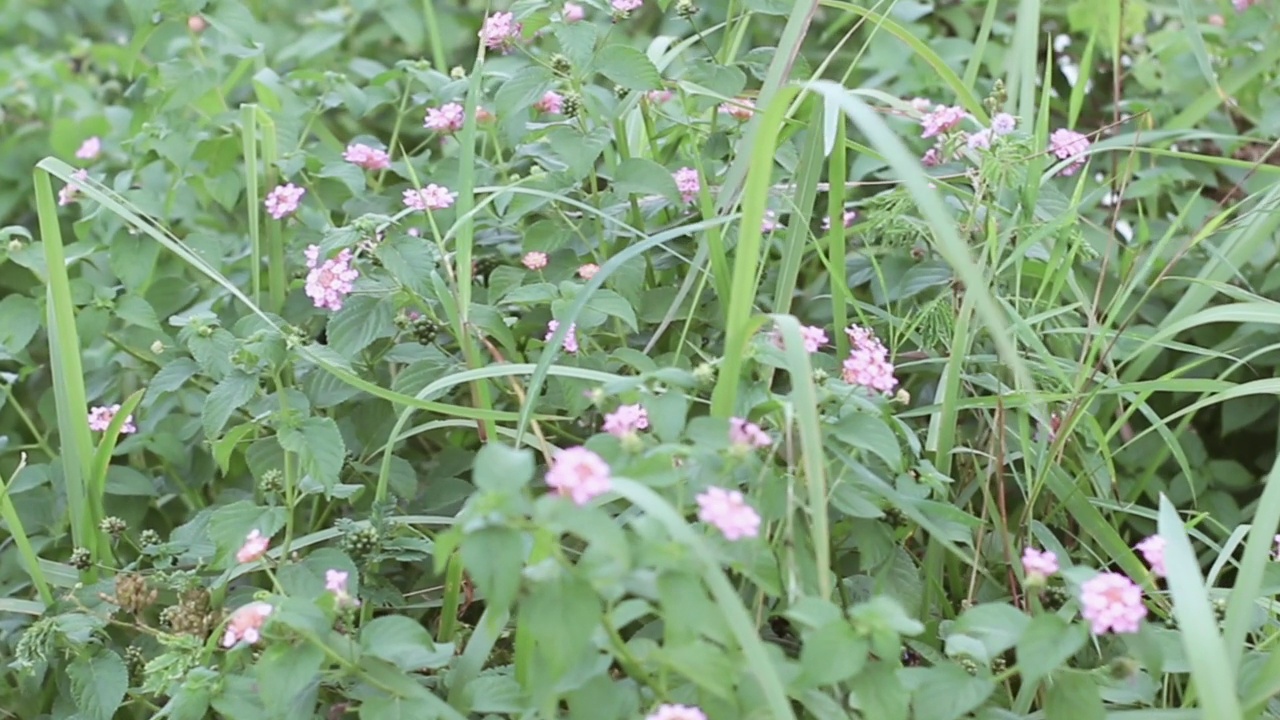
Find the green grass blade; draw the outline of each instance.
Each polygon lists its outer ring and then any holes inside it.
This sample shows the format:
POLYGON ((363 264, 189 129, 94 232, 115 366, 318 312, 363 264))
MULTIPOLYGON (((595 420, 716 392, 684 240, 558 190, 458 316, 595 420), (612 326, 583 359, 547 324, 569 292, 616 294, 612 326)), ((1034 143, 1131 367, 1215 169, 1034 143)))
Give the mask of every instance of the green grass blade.
POLYGON ((1245 652, 1245 642, 1252 621, 1257 599, 1261 596, 1261 591, 1265 569, 1272 559, 1275 546, 1274 538, 1280 525, 1280 461, 1278 459, 1267 476, 1264 490, 1255 510, 1244 552, 1228 602, 1223 630, 1228 658, 1233 671, 1238 672, 1245 652))
MULTIPOLYGON (((18 551, 19 562, 27 573, 36 589, 45 607, 52 606, 55 600, 48 581, 20 517, 9 495, 9 488, 26 464, 26 455, 23 454, 10 479, 6 482, 0 477, 0 514, 18 551)), ((16 599, 11 599, 15 602, 23 602, 16 599)), ((43 608, 35 614, 43 612, 43 608)))
POLYGON ((242 144, 245 167, 245 180, 248 227, 251 244, 251 270, 252 296, 255 303, 262 304, 262 275, 264 264, 261 241, 261 216, 262 208, 258 201, 261 196, 258 174, 258 145, 257 141, 258 127, 257 121, 258 107, 253 104, 243 104, 241 108, 241 128, 242 144))

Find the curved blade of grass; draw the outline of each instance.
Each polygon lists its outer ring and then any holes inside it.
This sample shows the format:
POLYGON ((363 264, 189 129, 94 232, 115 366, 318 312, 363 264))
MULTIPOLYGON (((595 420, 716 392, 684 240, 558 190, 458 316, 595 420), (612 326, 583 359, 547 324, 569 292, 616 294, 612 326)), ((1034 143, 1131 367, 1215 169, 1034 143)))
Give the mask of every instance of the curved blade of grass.
POLYGON ((692 554, 701 566, 701 575, 744 655, 748 668, 755 677, 768 709, 768 716, 774 720, 796 719, 782 682, 775 672, 754 624, 742 600, 721 568, 715 556, 702 537, 660 496, 648 487, 629 479, 614 477, 613 491, 625 498, 663 526, 672 539, 692 554))
MULTIPOLYGON (((52 380, 56 406, 63 479, 70 517, 73 543, 88 550, 93 558, 98 559, 98 522, 93 508, 100 506, 100 499, 90 497, 87 483, 92 476, 93 445, 87 418, 88 406, 75 313, 58 215, 49 172, 38 166, 33 174, 40 233, 47 269, 47 322, 52 380)), ((85 573, 90 582, 95 579, 96 571, 92 567, 85 573)), ((67 172, 63 180, 69 183, 71 173, 67 172)))
POLYGON ((36 553, 26 532, 20 516, 12 502, 8 492, 14 480, 26 465, 27 456, 23 453, 16 468, 8 481, 0 480, 0 514, 18 551, 19 562, 27 573, 41 598, 43 605, 37 615, 43 612, 43 607, 53 606, 55 600, 36 553))
POLYGON ((1201 698, 1200 707, 1204 720, 1222 720, 1241 717, 1241 710, 1236 691, 1236 670, 1239 662, 1232 662, 1217 629, 1217 622, 1201 575, 1197 557, 1186 536, 1181 518, 1166 496, 1161 495, 1158 533, 1166 542, 1165 557, 1168 574, 1166 579, 1173 602, 1173 613, 1176 618, 1196 689, 1201 698))
POLYGON ((1274 538, 1280 525, 1280 460, 1277 460, 1266 478, 1264 490, 1255 510, 1244 552, 1228 602, 1223 630, 1228 658, 1233 671, 1238 672, 1245 652, 1245 644, 1256 602, 1260 596, 1265 568, 1272 558, 1275 546, 1274 538))

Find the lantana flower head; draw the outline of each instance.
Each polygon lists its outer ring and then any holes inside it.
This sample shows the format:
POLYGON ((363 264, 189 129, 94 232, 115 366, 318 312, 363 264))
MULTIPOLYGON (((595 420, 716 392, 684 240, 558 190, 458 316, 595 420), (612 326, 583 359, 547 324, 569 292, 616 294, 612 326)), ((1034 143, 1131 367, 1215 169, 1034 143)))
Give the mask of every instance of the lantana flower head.
POLYGON ((1058 572, 1059 568, 1056 554, 1047 550, 1041 551, 1029 546, 1024 549, 1022 557, 1023 570, 1028 584, 1041 584, 1050 576, 1058 572))
POLYGON ((612 486, 610 467, 599 455, 584 447, 580 446, 559 450, 555 453, 545 479, 548 486, 562 496, 567 497, 580 506, 586 504, 596 497, 610 490, 612 486))
POLYGON ((297 211, 302 198, 306 192, 305 188, 298 187, 289 182, 288 184, 279 185, 270 192, 264 202, 266 209, 273 218, 279 220, 297 211))
POLYGON ((731 444, 740 448, 763 448, 772 445, 773 440, 756 424, 739 417, 731 417, 729 435, 731 444))
POLYGON ((101 139, 95 135, 85 140, 77 150, 75 154, 76 158, 84 160, 92 160, 97 158, 101 151, 101 139))
POLYGON ((742 493, 736 490, 728 490, 718 487, 711 487, 694 498, 699 506, 698 519, 705 522, 719 529, 727 540, 732 541, 757 536, 761 520, 759 514, 746 502, 742 493))
POLYGON ((354 282, 359 276, 358 270, 352 265, 353 257, 350 249, 343 249, 336 257, 319 262, 319 246, 311 245, 306 249, 305 254, 309 270, 305 283, 306 295, 311 298, 315 307, 338 311, 343 307, 344 298, 354 290, 354 282))
POLYGON ((1153 575, 1164 578, 1168 575, 1165 563, 1165 551, 1167 544, 1165 539, 1159 535, 1152 535, 1137 544, 1134 548, 1139 551, 1150 568, 1153 575))
POLYGON ((728 102, 722 103, 719 107, 719 112, 729 115, 737 120, 744 122, 751 119, 755 111, 755 102, 750 98, 744 97, 740 97, 728 102))
MULTIPOLYGON (((100 406, 91 408, 88 415, 88 423, 91 431, 105 432, 121 408, 121 404, 114 404, 110 406, 100 406)), ((133 416, 129 415, 122 424, 119 433, 123 435, 137 433, 137 428, 133 421, 133 416)))
POLYGON ((403 192, 403 201, 405 206, 411 209, 419 211, 430 211, 446 209, 454 204, 456 193, 451 192, 445 187, 432 183, 420 189, 408 189, 403 192))
POLYGON ((343 160, 367 170, 383 170, 390 167, 390 158, 386 151, 363 144, 355 143, 347 146, 343 156, 343 160))
POLYGON ((643 0, 612 0, 611 5, 618 13, 625 15, 640 8, 643 4, 643 0))
POLYGON ((673 178, 681 195, 683 202, 688 203, 692 202, 696 200, 701 189, 699 176, 697 170, 689 167, 682 167, 673 174, 673 178))
POLYGON ((1100 635, 1110 632, 1125 634, 1138 632, 1141 622, 1147 614, 1147 609, 1143 602, 1142 591, 1131 579, 1124 575, 1112 572, 1103 572, 1081 585, 1081 597, 1082 615, 1091 625, 1093 635, 1100 635))
POLYGON ((1077 173, 1084 165, 1086 161, 1086 154, 1091 145, 1088 137, 1078 132, 1064 128, 1055 131, 1050 137, 1050 150, 1059 160, 1072 160, 1059 173, 1064 176, 1071 176, 1077 173))
POLYGON ((68 205, 78 200, 81 187, 74 182, 77 180, 83 181, 88 179, 88 172, 84 169, 79 169, 72 174, 72 180, 61 188, 58 195, 58 205, 63 206, 68 205))
MULTIPOLYGON (((562 345, 564 351, 573 354, 578 352, 579 348, 578 340, 576 334, 576 323, 571 323, 564 338, 562 345)), ((550 342, 554 334, 559 329, 559 322, 555 320, 548 321, 547 332, 544 338, 544 342, 550 342)))
POLYGON ((261 558, 267 551, 269 544, 269 537, 263 535, 259 529, 253 529, 247 536, 243 545, 236 553, 236 560, 240 563, 251 563, 261 558))
POLYGON ((892 392, 899 382, 894 376, 894 367, 888 358, 888 350, 870 330, 854 324, 845 330, 851 345, 849 357, 843 362, 843 378, 846 383, 861 386, 884 393, 892 392))
MULTIPOLYGON (((842 219, 844 227, 847 228, 851 227, 857 218, 857 212, 854 210, 845 210, 842 214, 842 219)), ((822 219, 822 224, 821 226, 823 231, 829 231, 831 228, 831 221, 830 216, 827 216, 822 219)))
POLYGON ((586 263, 579 267, 577 272, 580 278, 584 280, 591 280, 599 271, 599 266, 593 263, 586 263))
POLYGON ((465 121, 465 109, 460 103, 450 102, 435 108, 428 108, 424 121, 424 127, 430 130, 438 132, 451 133, 461 130, 465 121))
POLYGON ((662 704, 652 713, 646 716, 645 720, 707 720, 706 715, 697 706, 689 706, 678 704, 662 704))
POLYGON ((541 270, 548 266, 548 255, 544 252, 536 251, 532 251, 527 253, 523 256, 521 261, 524 266, 530 270, 541 270))
POLYGON ((231 648, 241 642, 255 644, 261 639, 260 630, 273 611, 273 606, 267 602, 255 601, 242 606, 232 613, 228 621, 225 633, 221 643, 224 648, 231 648))
POLYGON ((585 13, 583 6, 577 3, 571 2, 566 2, 563 7, 562 14, 562 18, 565 22, 572 23, 578 22, 584 19, 585 13))
POLYGON ((360 604, 359 600, 351 597, 348 590, 349 572, 333 569, 327 569, 325 575, 325 590, 335 595, 338 607, 356 607, 360 604))
MULTIPOLYGON (((812 354, 818 352, 829 340, 825 330, 818 326, 801 326, 800 330, 804 349, 807 353, 812 354)), ((775 328, 770 334, 770 338, 777 347, 785 350, 785 340, 780 330, 775 328)))
POLYGON ((606 415, 603 425, 603 431, 620 438, 648 428, 649 424, 647 410, 641 404, 632 404, 619 406, 615 411, 606 415))
POLYGON ((997 114, 992 118, 991 129, 995 135, 1001 136, 1011 134, 1016 127, 1017 121, 1015 117, 1011 114, 1002 112, 997 114))
POLYGON ((522 26, 515 21, 513 13, 509 12, 499 12, 486 17, 482 27, 478 34, 482 43, 491 50, 499 50, 506 52, 520 35, 522 26))
POLYGON ((955 128, 963 121, 967 114, 962 107, 938 105, 932 111, 924 114, 921 119, 923 129, 921 137, 927 139, 947 132, 955 128))
POLYGON ((546 113, 553 114, 561 114, 563 109, 564 97, 559 93, 553 90, 548 90, 544 94, 533 106, 535 110, 546 113))

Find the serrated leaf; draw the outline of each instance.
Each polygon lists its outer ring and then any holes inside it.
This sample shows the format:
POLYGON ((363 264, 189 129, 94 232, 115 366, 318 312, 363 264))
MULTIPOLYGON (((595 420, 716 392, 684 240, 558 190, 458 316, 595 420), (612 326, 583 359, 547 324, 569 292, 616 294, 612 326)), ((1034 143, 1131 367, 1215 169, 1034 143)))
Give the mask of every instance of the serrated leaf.
POLYGON ((532 452, 525 448, 518 449, 496 442, 484 444, 476 456, 473 477, 476 486, 483 490, 502 493, 515 493, 531 481, 534 473, 534 460, 532 452))
POLYGON ((571 575, 565 574, 552 580, 535 583, 521 603, 518 622, 535 640, 534 651, 538 659, 540 680, 553 683, 564 677, 581 659, 590 646, 591 637, 596 630, 602 611, 601 602, 590 584, 571 575))
POLYGON ((840 618, 807 633, 802 646, 800 664, 804 685, 819 686, 835 684, 854 676, 863 668, 868 656, 869 644, 865 638, 858 635, 846 620, 840 618))
POLYGON ((1106 714, 1097 683, 1091 673, 1069 670, 1060 670, 1054 674, 1048 693, 1044 709, 1046 720, 1103 720, 1106 714))
MULTIPOLYGON (((898 470, 902 463, 902 453, 897 437, 883 419, 872 414, 852 411, 831 427, 832 434, 848 443, 853 447, 873 454, 885 462, 891 469, 898 470)), ((870 459, 863 457, 864 462, 870 459)))
POLYGON ((1055 614, 1043 613, 1036 616, 1025 629, 1017 644, 1018 671, 1025 683, 1032 683, 1047 675, 1061 665, 1083 646, 1086 641, 1086 628, 1082 625, 1069 624, 1055 614))
POLYGON ((448 664, 453 656, 453 644, 437 645, 421 624, 401 615, 388 615, 374 620, 363 627, 360 632, 360 644, 364 653, 388 661, 407 672, 441 668, 448 664))
POLYGON ((277 437, 281 446, 287 451, 297 453, 305 471, 309 474, 327 490, 336 485, 344 462, 346 450, 344 441, 336 423, 330 418, 310 417, 295 427, 281 429, 277 437))
POLYGON ((306 717, 312 713, 319 686, 319 676, 325 657, 320 647, 305 642, 298 644, 273 644, 266 648, 255 664, 254 671, 258 681, 259 695, 266 709, 274 717, 306 717))
POLYGON ((586 22, 576 23, 557 23, 553 28, 553 32, 560 45, 562 53, 569 58, 575 67, 581 69, 587 69, 593 58, 595 46, 598 38, 598 30, 594 24, 586 22))
POLYGON ((395 234, 379 245, 376 252, 383 265, 398 282, 419 295, 430 295, 430 287, 429 278, 438 265, 438 251, 425 240, 407 235, 395 234))
POLYGON ((666 198, 675 205, 680 202, 680 193, 675 183, 672 173, 654 161, 643 158, 629 158, 619 165, 614 180, 614 186, 619 192, 643 195, 658 195, 666 198))
POLYGON ((914 693, 913 706, 915 720, 955 720, 981 705, 995 689, 994 683, 988 678, 970 675, 966 670, 955 664, 947 663, 929 669, 923 681, 914 693))
POLYGON ((602 50, 597 65, 597 70, 615 83, 629 89, 642 91, 657 89, 661 84, 661 77, 656 67, 643 52, 625 45, 611 45, 602 50))
POLYGON ((533 304, 547 302, 558 297, 559 292, 556 286, 550 283, 537 283, 516 288, 500 299, 503 303, 518 304, 533 304))
POLYGON ((500 87, 495 96, 494 105, 499 117, 518 111, 527 109, 540 99, 553 85, 554 77, 549 69, 536 65, 531 65, 516 72, 500 87))
POLYGON ((357 165, 343 161, 327 163, 317 174, 319 177, 335 179, 343 183, 352 194, 360 195, 365 189, 365 171, 357 165))
MULTIPOLYGON (((636 316, 634 310, 629 302, 617 293, 606 289, 598 289, 592 295, 588 306, 591 310, 621 319, 634 333, 638 328, 636 316)), ((560 308, 553 306, 553 312, 559 312, 560 308)))
POLYGON ((391 306, 372 296, 359 296, 349 300, 342 308, 329 319, 327 333, 329 347, 347 357, 353 358, 377 338, 394 336, 395 330, 392 318, 391 306))
POLYGON ((20 353, 33 338, 41 324, 41 311, 39 305, 34 299, 20 295, 10 294, 0 300, 0 318, 4 318, 0 325, 0 348, 10 354, 20 353))
POLYGON ((212 443, 212 451, 215 461, 223 474, 228 473, 231 455, 239 444, 251 433, 257 428, 256 424, 249 422, 236 426, 222 437, 212 443))
POLYGON ((243 546, 246 538, 252 530, 259 530, 263 536, 271 537, 284 526, 286 510, 282 507, 262 507, 246 500, 224 505, 213 511, 208 520, 208 537, 214 544, 219 554, 225 556, 230 555, 243 546))
POLYGON ((592 169, 601 153, 611 140, 611 134, 608 129, 600 127, 594 128, 585 134, 576 128, 557 126, 548 131, 546 136, 553 152, 567 167, 571 177, 575 182, 585 177, 592 169))
POLYGON ((112 720, 128 688, 128 671, 120 657, 111 651, 101 650, 92 656, 80 656, 67 667, 67 674, 76 706, 82 716, 88 720, 112 720))
POLYGON ((952 632, 965 634, 980 640, 987 649, 989 657, 994 657, 1015 645, 1030 622, 1030 618, 1010 605, 997 603, 985 603, 971 608, 961 615, 952 627, 952 632))
POLYGON ((460 547, 461 558, 468 573, 485 597, 487 606, 502 609, 508 608, 515 599, 519 588, 524 557, 524 545, 521 534, 514 529, 498 526, 489 526, 464 535, 460 547))
POLYGON ((258 386, 258 377, 237 371, 227 376, 212 389, 206 398, 202 414, 202 425, 207 437, 212 438, 220 432, 233 413, 253 398, 258 386))
POLYGON ((148 388, 143 404, 148 405, 161 393, 177 390, 199 371, 199 366, 195 361, 188 358, 179 358, 165 365, 153 376, 148 388))
POLYGON ((682 78, 724 98, 732 98, 738 96, 746 86, 746 75, 742 70, 734 66, 725 66, 709 61, 692 63, 682 78))
POLYGON ((157 330, 161 329, 155 309, 143 298, 137 295, 126 295, 117 301, 115 308, 116 315, 127 323, 140 327, 157 330))

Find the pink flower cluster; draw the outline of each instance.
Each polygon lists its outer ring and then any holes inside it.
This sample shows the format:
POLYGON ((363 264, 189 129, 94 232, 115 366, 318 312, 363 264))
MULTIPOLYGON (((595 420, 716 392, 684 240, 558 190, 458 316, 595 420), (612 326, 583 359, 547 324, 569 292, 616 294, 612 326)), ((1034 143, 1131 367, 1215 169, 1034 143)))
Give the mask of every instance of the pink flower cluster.
POLYGON ((76 158, 84 160, 93 160, 97 158, 101 151, 101 142, 100 138, 96 136, 92 136, 84 141, 75 154, 76 158))
MULTIPOLYGON (((854 210, 847 210, 843 212, 842 217, 843 224, 845 228, 851 227, 857 217, 857 212, 854 210)), ((831 220, 829 216, 823 218, 822 223, 822 230, 827 231, 831 230, 831 220)))
POLYGON ((1062 128, 1055 131, 1050 137, 1050 145, 1049 150, 1060 160, 1068 160, 1072 161, 1059 172, 1064 176, 1071 176, 1075 174, 1085 165, 1087 152, 1092 144, 1085 135, 1069 129, 1062 128))
POLYGON ((761 520, 757 512, 747 503, 741 492, 717 487, 711 487, 694 498, 699 506, 698 519, 715 527, 730 541, 757 536, 761 520))
POLYGON ((701 188, 699 176, 697 170, 689 167, 682 167, 673 174, 673 178, 681 195, 683 202, 688 203, 694 202, 697 198, 701 188))
POLYGON ((729 436, 731 444, 739 448, 747 449, 768 447, 772 445, 772 438, 757 425, 739 417, 731 417, 729 436))
POLYGON ((253 529, 247 536, 245 541, 241 548, 236 552, 236 559, 240 564, 253 562, 261 558, 267 551, 269 544, 269 537, 265 536, 257 529, 253 529))
POLYGON ((599 266, 593 263, 587 263, 579 267, 578 272, 579 277, 585 280, 589 280, 593 278, 599 270, 599 266))
POLYGON ((548 266, 548 257, 546 253, 537 251, 532 251, 525 254, 521 261, 524 266, 530 270, 538 271, 548 266))
POLYGON ((1134 547, 1139 551, 1150 568, 1153 575, 1163 578, 1167 576, 1165 561, 1166 540, 1158 535, 1153 535, 1146 538, 1134 547))
POLYGON ((1050 551, 1041 551, 1029 546, 1024 549, 1022 560, 1024 575, 1028 584, 1039 584, 1052 575, 1058 572, 1059 568, 1056 554, 1050 551))
POLYGON ((403 192, 403 201, 405 206, 415 211, 431 211, 445 209, 452 206, 456 197, 456 193, 452 193, 445 187, 432 183, 421 189, 408 189, 403 192))
POLYGON ((585 12, 583 6, 579 4, 571 2, 566 2, 563 7, 562 14, 562 19, 568 23, 574 23, 583 20, 585 16, 585 12))
POLYGON ((278 186, 271 191, 264 202, 266 209, 273 218, 278 220, 297 211, 300 205, 300 201, 306 192, 305 188, 298 187, 289 182, 288 184, 278 186))
POLYGON ((564 96, 552 90, 548 90, 533 106, 536 111, 552 114, 561 114, 563 108, 564 96))
MULTIPOLYGON (((801 326, 801 333, 803 345, 806 352, 810 354, 818 352, 829 340, 824 328, 816 326, 801 326)), ((770 336, 776 346, 781 349, 785 349, 784 339, 780 331, 775 329, 770 336)))
POLYGON ((357 143, 348 145, 343 156, 344 160, 367 170, 383 170, 390 167, 390 159, 388 153, 383 150, 357 143))
POLYGON ((513 12, 500 12, 486 17, 482 27, 478 34, 481 41, 488 49, 507 52, 520 35, 522 27, 520 23, 515 22, 513 12))
POLYGON ((360 604, 359 600, 352 598, 349 593, 348 588, 349 573, 335 569, 327 569, 325 575, 325 590, 335 595, 338 607, 358 607, 360 604))
POLYGON ((870 330, 854 324, 845 330, 851 344, 850 355, 843 363, 843 379, 847 383, 886 393, 891 391, 899 384, 894 375, 894 367, 888 358, 888 350, 870 330))
POLYGON ((1147 614, 1147 609, 1143 602, 1142 590, 1126 576, 1118 573, 1103 572, 1083 584, 1081 590, 1082 616, 1091 623, 1091 632, 1096 635, 1102 635, 1109 631, 1121 634, 1138 632, 1140 624, 1147 614))
POLYGON ((706 715, 697 706, 687 706, 679 704, 662 704, 652 713, 646 716, 645 720, 707 720, 706 715))
POLYGON ((638 9, 643 5, 643 0, 612 0, 611 5, 618 13, 626 14, 638 9))
POLYGON ((612 486, 610 467, 600 456, 581 446, 559 450, 555 453, 545 478, 546 484, 560 495, 569 498, 578 505, 585 505, 594 498, 610 490, 612 486))
POLYGON ((649 427, 648 415, 646 410, 641 404, 633 404, 619 406, 615 411, 606 415, 603 425, 603 431, 620 438, 636 433, 649 427))
POLYGON ((776 212, 772 210, 766 210, 761 225, 761 232, 767 234, 784 226, 778 221, 776 212))
POLYGON ((465 121, 465 110, 461 104, 454 102, 449 102, 437 108, 428 108, 424 121, 424 127, 432 131, 450 133, 456 132, 462 129, 465 121))
MULTIPOLYGON (((573 354, 579 352, 579 346, 576 334, 576 323, 571 323, 562 343, 564 351, 573 354)), ((555 320, 548 321, 547 332, 544 338, 544 342, 549 342, 554 334, 559 329, 559 322, 555 320)))
MULTIPOLYGON (((100 406, 91 408, 88 414, 88 425, 92 431, 105 432, 121 409, 121 404, 114 404, 110 406, 100 406)), ((136 434, 137 428, 133 421, 133 416, 129 415, 123 422, 119 431, 121 435, 136 434)))
POLYGON ((947 132, 958 126, 967 115, 963 108, 958 106, 946 106, 939 104, 930 112, 925 113, 921 118, 921 124, 923 128, 921 137, 927 139, 947 132))
POLYGON ((306 262, 309 272, 305 282, 305 294, 311 298, 315 307, 339 311, 342 307, 344 298, 352 292, 355 280, 359 277, 359 273, 352 265, 352 252, 348 249, 342 250, 337 257, 319 263, 319 246, 311 245, 305 251, 306 262))
POLYGON ((721 104, 718 109, 721 113, 729 115, 738 121, 745 122, 751 119, 755 111, 755 106, 754 101, 749 98, 741 97, 721 104))
POLYGON ((243 641, 249 644, 255 644, 261 639, 260 630, 273 611, 273 606, 266 602, 256 601, 242 606, 232 613, 229 619, 221 645, 225 648, 231 648, 243 641))
POLYGON ((64 206, 75 202, 79 197, 79 193, 81 189, 74 181, 77 180, 83 181, 88 179, 88 174, 87 170, 81 169, 74 172, 71 177, 73 181, 67 183, 64 187, 60 189, 58 196, 58 205, 64 206))

